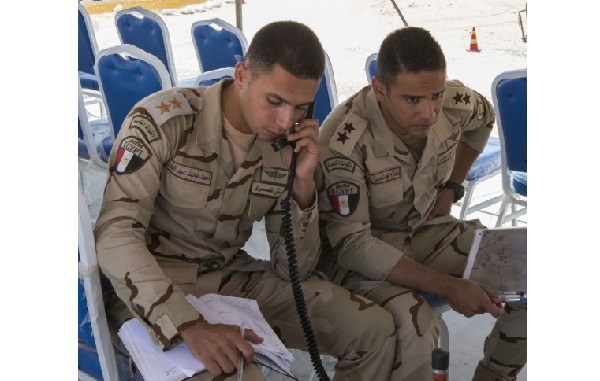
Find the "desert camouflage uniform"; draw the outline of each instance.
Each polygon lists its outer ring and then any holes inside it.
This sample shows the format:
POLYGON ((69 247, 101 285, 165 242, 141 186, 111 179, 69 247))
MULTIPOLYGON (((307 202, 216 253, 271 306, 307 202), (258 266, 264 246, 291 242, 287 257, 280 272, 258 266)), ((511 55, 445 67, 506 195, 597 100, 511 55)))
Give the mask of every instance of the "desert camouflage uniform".
MULTIPOLYGON (((176 88, 162 91, 146 98, 136 105, 126 118, 110 156, 110 168, 102 206, 95 231, 99 264, 117 292, 107 303, 109 319, 117 327, 133 314, 145 325, 154 341, 163 349, 169 349, 181 341, 179 332, 202 317, 184 298, 189 293, 200 296, 209 292, 256 299, 266 319, 288 347, 305 349, 305 341, 296 312, 288 276, 287 256, 280 230, 282 215, 279 200, 285 189, 288 171, 280 153, 273 150, 269 143, 256 139, 239 169, 234 172, 230 147, 222 128, 221 82, 207 88, 176 88), (255 260, 241 249, 251 234, 252 224, 265 216, 267 238, 271 247, 271 261, 255 260)), ((335 379, 373 380, 380 369, 391 369, 396 341, 392 318, 388 312, 366 299, 320 278, 313 273, 320 251, 317 204, 303 211, 292 201, 292 215, 299 273, 312 325, 322 353, 339 356, 335 379)), ((251 370, 245 373, 248 380, 261 373, 251 370)), ((208 372, 202 372, 197 378, 210 379, 208 372)))
MULTIPOLYGON (((460 221, 449 215, 426 220, 435 202, 438 188, 448 179, 454 165, 456 145, 460 141, 481 153, 490 134, 494 121, 493 107, 484 97, 456 81, 448 81, 443 110, 430 132, 421 159, 417 162, 403 143, 387 126, 371 88, 367 87, 336 108, 323 124, 320 131, 321 157, 317 177, 323 251, 319 267, 329 275, 333 281, 380 304, 394 315, 399 340, 392 379, 397 380, 431 380, 431 352, 436 346, 440 327, 428 305, 417 292, 403 287, 391 285, 385 280, 402 255, 408 255, 419 263, 456 277, 462 276, 475 228, 482 226, 479 221, 460 221)), ((508 313, 498 319, 493 333, 487 338, 484 363, 511 381, 526 362, 526 310, 506 308, 508 313)))

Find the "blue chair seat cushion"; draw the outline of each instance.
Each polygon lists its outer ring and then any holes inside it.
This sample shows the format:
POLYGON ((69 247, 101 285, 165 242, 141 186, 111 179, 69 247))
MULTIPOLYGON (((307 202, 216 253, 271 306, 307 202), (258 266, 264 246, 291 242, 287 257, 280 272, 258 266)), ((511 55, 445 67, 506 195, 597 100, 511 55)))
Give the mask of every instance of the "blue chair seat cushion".
POLYGON ((99 85, 97 77, 94 75, 80 71, 79 72, 79 80, 82 88, 92 90, 99 90, 99 85))
POLYGON ((512 184, 514 188, 517 193, 523 196, 527 196, 527 173, 523 172, 519 172, 515 171, 516 172, 512 172, 512 184))
POLYGON ((476 180, 484 176, 501 171, 501 161, 500 142, 498 138, 491 136, 489 139, 483 151, 476 160, 473 165, 466 178, 466 181, 471 181, 476 180))
POLYGON ((421 295, 421 296, 430 306, 432 308, 440 307, 449 304, 446 300, 424 292, 423 292, 419 294, 421 295))

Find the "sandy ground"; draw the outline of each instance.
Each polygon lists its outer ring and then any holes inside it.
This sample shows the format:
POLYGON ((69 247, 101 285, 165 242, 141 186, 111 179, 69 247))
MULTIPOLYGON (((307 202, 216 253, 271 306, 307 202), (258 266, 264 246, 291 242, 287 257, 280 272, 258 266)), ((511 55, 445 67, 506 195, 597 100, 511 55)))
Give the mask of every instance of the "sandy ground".
MULTIPOLYGON (((483 0, 475 2, 467 0, 423 1, 398 1, 398 5, 409 26, 421 26, 430 30, 444 48, 448 64, 448 78, 458 79, 483 94, 489 97, 491 84, 495 76, 503 71, 527 67, 527 43, 523 42, 518 20, 518 12, 526 7, 522 0, 483 0), (478 45, 482 52, 469 52, 471 27, 476 27, 478 45)), ((330 1, 318 0, 248 0, 243 6, 242 30, 249 41, 258 29, 271 21, 288 19, 303 22, 316 32, 332 62, 340 103, 366 84, 364 65, 366 57, 377 50, 381 41, 390 32, 405 25, 389 0, 334 0, 330 1)), ((222 6, 204 12, 185 15, 175 10, 176 15, 162 15, 169 30, 176 70, 180 78, 194 77, 200 73, 191 37, 191 25, 196 20, 218 17, 236 26, 235 7, 233 3, 222 2, 222 6)), ((91 16, 99 49, 103 49, 120 43, 114 24, 114 12, 91 16)))

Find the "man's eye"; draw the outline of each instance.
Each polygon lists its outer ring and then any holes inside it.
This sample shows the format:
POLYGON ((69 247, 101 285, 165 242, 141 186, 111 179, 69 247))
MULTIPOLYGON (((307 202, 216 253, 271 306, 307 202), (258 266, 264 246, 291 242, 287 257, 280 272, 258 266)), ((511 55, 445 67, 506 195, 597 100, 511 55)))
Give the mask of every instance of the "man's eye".
POLYGON ((442 98, 442 97, 444 93, 443 91, 438 93, 437 93, 433 95, 432 99, 434 100, 438 100, 438 99, 442 98))
POLYGON ((418 103, 419 99, 420 98, 414 97, 407 97, 406 99, 408 103, 414 104, 418 103))
POLYGON ((268 103, 272 105, 275 105, 276 106, 281 104, 282 102, 279 100, 272 98, 267 98, 268 103))

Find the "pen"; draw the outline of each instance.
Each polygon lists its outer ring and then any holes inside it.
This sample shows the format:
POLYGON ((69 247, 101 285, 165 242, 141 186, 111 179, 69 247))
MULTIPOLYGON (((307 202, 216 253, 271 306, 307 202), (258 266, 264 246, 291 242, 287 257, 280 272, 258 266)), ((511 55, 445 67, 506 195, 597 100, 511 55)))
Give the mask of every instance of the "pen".
MULTIPOLYGON (((238 370, 237 377, 237 381, 241 381, 243 376, 244 360, 244 356, 242 352, 240 352, 240 358, 238 364, 238 370)), ((240 325, 240 333, 242 337, 243 339, 244 337, 244 326, 242 322, 240 325)))
POLYGON ((504 293, 500 293, 499 296, 504 296, 505 302, 506 303, 526 303, 527 301, 527 294, 524 292, 508 292, 504 293))

